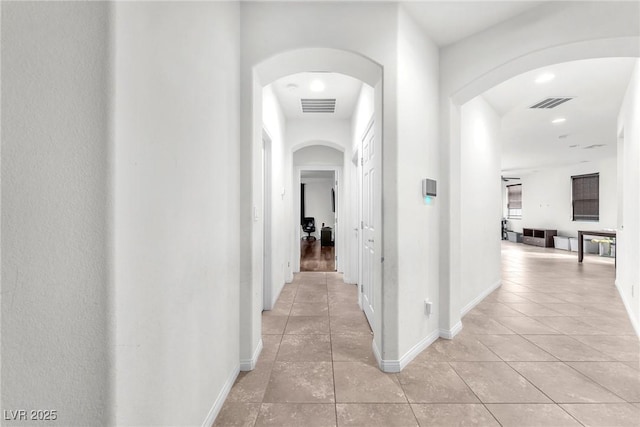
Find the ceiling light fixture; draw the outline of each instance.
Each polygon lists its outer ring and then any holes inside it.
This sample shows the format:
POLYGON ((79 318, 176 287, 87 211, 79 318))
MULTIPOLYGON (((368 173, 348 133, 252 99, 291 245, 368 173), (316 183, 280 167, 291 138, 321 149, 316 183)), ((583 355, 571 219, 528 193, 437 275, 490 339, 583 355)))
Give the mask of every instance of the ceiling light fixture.
POLYGON ((566 121, 566 118, 558 118, 554 119, 551 123, 556 124, 562 123, 566 121))
POLYGON ((311 82, 310 86, 310 90, 314 92, 323 92, 325 89, 325 84, 320 80, 315 80, 311 82))
POLYGON ((286 85, 286 87, 288 90, 293 92, 293 91, 297 90, 299 86, 297 84, 293 83, 290 83, 286 85))
POLYGON ((555 75, 551 73, 545 73, 539 76, 535 79, 535 83, 540 84, 548 82, 554 79, 555 77, 555 75))

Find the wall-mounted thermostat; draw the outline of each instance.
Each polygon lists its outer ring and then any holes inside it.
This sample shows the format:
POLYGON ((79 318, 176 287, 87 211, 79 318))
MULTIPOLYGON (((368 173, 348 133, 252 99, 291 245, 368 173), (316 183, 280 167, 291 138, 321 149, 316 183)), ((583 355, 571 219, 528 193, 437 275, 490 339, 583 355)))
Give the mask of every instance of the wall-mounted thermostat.
POLYGON ((436 195, 437 183, 435 180, 429 179, 423 179, 422 182, 422 194, 423 198, 428 197, 426 196, 435 197, 436 195))

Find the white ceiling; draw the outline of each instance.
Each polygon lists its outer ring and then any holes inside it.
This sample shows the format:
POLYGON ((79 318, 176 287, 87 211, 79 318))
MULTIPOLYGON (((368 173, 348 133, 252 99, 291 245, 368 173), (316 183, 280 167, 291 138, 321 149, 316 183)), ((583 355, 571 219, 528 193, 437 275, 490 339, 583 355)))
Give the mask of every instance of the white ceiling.
POLYGON ((416 20, 435 43, 442 47, 456 42, 480 31, 484 30, 542 4, 545 1, 524 1, 514 0, 512 1, 407 1, 402 3, 409 14, 416 20))
POLYGON ((635 62, 635 58, 605 58, 569 62, 555 65, 519 75, 487 91, 483 96, 502 117, 502 166, 503 174, 519 176, 546 167, 584 163, 615 155, 617 140, 616 129, 617 117, 635 62), (576 97, 571 100, 552 109, 529 109, 532 105, 548 97, 576 97), (537 77, 548 71, 556 76, 552 81, 542 84, 534 83, 537 77), (552 120, 562 117, 566 119, 565 123, 551 124, 552 120), (602 147, 586 148, 601 143, 602 147))
POLYGON ((320 119, 348 119, 352 116, 362 85, 361 81, 352 77, 337 73, 317 72, 305 72, 286 76, 272 83, 272 87, 279 101, 284 114, 287 119, 315 118, 320 119), (302 98, 309 99, 336 99, 335 113, 302 113, 301 102, 302 98), (310 88, 311 83, 317 79, 324 83, 325 89, 321 92, 313 92, 310 88))

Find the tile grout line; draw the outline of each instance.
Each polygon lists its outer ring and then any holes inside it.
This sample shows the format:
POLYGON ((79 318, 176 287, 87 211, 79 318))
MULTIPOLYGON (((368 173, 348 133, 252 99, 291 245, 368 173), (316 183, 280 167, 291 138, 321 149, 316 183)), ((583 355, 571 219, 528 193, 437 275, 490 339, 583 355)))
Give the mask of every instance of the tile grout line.
POLYGON ((478 401, 500 426, 504 426, 503 425, 491 411, 473 389, 458 372, 455 368, 455 367, 451 365, 451 362, 446 362, 449 366, 461 380, 474 395, 477 399, 478 401))
MULTIPOLYGON (((618 394, 609 388, 602 384, 601 384, 594 379, 565 362, 568 367, 594 384, 595 384, 619 398, 624 402, 629 404, 634 403, 628 401, 623 397, 618 394)), ((577 361, 572 362, 575 363, 613 363, 615 362, 604 361, 606 362, 590 361, 583 361, 585 362, 577 361)), ((600 403, 605 403, 604 401, 600 403)))
POLYGON ((328 286, 327 287, 326 273, 325 275, 325 286, 327 294, 327 302, 326 300, 327 307, 329 330, 330 353, 331 361, 332 377, 334 396, 334 405, 333 403, 335 422, 335 426, 338 427, 337 401, 337 394, 335 376, 335 368, 333 354, 333 343, 331 323, 331 307, 329 303, 328 286))
POLYGON ((288 324, 289 318, 291 317, 291 313, 299 287, 297 284, 294 294, 291 306, 289 310, 289 314, 287 316, 287 320, 280 336, 280 340, 276 354, 272 363, 268 378, 267 382, 267 386, 263 395, 261 401, 259 409, 258 414, 254 423, 254 427, 256 426, 259 418, 262 411, 263 405, 268 402, 264 401, 266 394, 276 362, 277 362, 285 332, 288 324))

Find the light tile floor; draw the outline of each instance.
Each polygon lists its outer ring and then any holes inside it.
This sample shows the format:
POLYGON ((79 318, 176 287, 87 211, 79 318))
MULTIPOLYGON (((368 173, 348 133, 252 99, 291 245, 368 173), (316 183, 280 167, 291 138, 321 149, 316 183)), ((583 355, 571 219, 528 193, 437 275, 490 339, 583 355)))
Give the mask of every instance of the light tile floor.
POLYGON ((614 284, 614 267, 612 261, 589 255, 580 266, 575 253, 504 242, 503 247, 503 284, 463 318, 463 331, 453 340, 438 340, 424 351, 399 374, 385 374, 377 368, 371 348, 372 337, 365 318, 357 304, 357 286, 343 284, 339 273, 303 273, 296 275, 294 282, 285 286, 274 310, 263 314, 263 350, 255 370, 240 374, 214 426, 385 426, 640 426, 640 346, 614 284))

